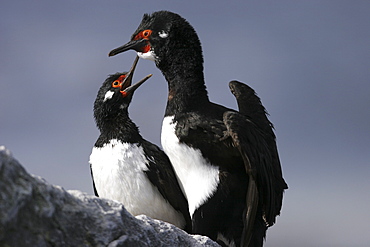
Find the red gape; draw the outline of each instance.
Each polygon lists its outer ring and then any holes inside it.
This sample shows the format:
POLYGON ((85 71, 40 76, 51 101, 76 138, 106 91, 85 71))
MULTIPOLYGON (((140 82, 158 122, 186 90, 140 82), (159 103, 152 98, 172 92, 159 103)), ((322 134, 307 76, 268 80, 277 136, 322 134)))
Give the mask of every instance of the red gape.
POLYGON ((128 95, 127 92, 124 91, 120 91, 123 97, 126 97, 128 95))
MULTIPOLYGON (((142 31, 137 34, 134 38, 134 40, 141 40, 139 39, 149 40, 150 35, 151 37, 152 32, 153 31, 148 29, 143 31, 142 31)), ((145 53, 151 50, 149 49, 151 48, 149 43, 148 41, 146 46, 142 47, 140 52, 145 53)))

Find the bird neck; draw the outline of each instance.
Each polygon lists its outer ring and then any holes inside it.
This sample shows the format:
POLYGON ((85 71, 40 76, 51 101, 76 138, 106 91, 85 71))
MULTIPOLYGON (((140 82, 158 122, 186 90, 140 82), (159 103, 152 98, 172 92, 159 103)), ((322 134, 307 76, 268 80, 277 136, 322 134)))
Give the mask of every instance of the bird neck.
POLYGON ((139 132, 138 128, 133 121, 129 118, 127 109, 121 111, 117 114, 106 114, 98 123, 97 121, 98 127, 101 133, 100 138, 102 142, 108 141, 112 139, 117 139, 123 142, 132 143, 138 143, 142 138, 139 132))
POLYGON ((175 54, 170 55, 163 61, 157 63, 157 67, 161 70, 168 83, 168 98, 166 110, 166 115, 173 115, 180 112, 185 112, 196 109, 199 106, 210 101, 209 100, 205 84, 203 70, 203 60, 201 52, 201 48, 198 52, 196 50, 188 49, 185 54, 175 52, 175 54))

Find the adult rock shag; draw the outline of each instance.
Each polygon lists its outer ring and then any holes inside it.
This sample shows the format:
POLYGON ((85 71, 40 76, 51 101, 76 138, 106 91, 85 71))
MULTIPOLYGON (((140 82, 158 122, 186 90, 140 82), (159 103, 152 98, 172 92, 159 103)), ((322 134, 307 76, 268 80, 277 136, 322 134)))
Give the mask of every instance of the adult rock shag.
POLYGON ((94 105, 94 115, 100 134, 93 148, 90 158, 91 173, 93 180, 94 191, 97 196, 116 200, 124 204, 125 208, 133 215, 145 214, 153 218, 159 219, 173 224, 191 233, 191 220, 188 209, 188 202, 181 189, 173 168, 166 154, 155 145, 142 138, 137 127, 129 117, 128 110, 134 91, 152 75, 147 77, 131 86, 132 77, 138 60, 137 56, 129 73, 117 73, 110 76, 105 80, 98 93, 94 105))
POLYGON ((238 103, 238 111, 210 102, 206 89, 203 72, 203 57, 200 41, 193 27, 183 18, 177 14, 166 11, 159 11, 152 14, 145 14, 139 26, 128 43, 110 52, 110 57, 133 48, 141 58, 153 60, 168 82, 168 99, 162 127, 161 141, 164 150, 170 159, 187 197, 194 233, 206 235, 223 245, 234 246, 262 246, 267 228, 275 223, 275 217, 281 213, 283 191, 288 188, 283 178, 272 123, 268 120, 265 109, 253 89, 243 83, 235 81, 230 82, 229 86, 238 103))

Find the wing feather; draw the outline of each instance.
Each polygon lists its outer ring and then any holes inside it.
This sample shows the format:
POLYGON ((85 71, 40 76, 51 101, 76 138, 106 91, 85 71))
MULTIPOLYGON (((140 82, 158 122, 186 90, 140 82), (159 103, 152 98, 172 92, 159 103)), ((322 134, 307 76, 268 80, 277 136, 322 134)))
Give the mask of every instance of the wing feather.
POLYGON ((237 100, 239 112, 235 112, 229 111, 224 113, 224 123, 227 129, 226 135, 232 138, 233 144, 239 151, 243 159, 246 171, 249 177, 249 182, 246 202, 245 225, 242 240, 242 246, 248 246, 251 239, 253 228, 258 212, 262 211, 262 216, 267 228, 275 223, 276 216, 280 214, 284 189, 288 188, 282 176, 282 172, 277 150, 275 136, 272 123, 267 119, 267 113, 260 100, 252 88, 242 83, 233 80, 230 84, 230 88, 237 100))
POLYGON ((280 214, 284 190, 288 188, 287 184, 283 178, 282 171, 276 144, 276 138, 273 129, 273 124, 268 119, 266 110, 262 104, 260 99, 252 88, 245 84, 237 81, 231 81, 229 85, 231 91, 234 95, 236 97, 240 113, 246 117, 252 123, 250 130, 255 133, 249 137, 254 136, 255 140, 251 140, 250 144, 258 145, 255 148, 255 156, 265 162, 255 164, 262 164, 257 166, 257 173, 263 189, 264 208, 265 214, 265 220, 269 227, 275 223, 276 216, 280 214))
POLYGON ((184 230, 191 234, 191 228, 192 224, 189 212, 188 203, 179 184, 176 174, 167 156, 164 152, 155 145, 154 145, 149 142, 144 141, 148 161, 149 161, 150 170, 146 171, 146 174, 149 180, 156 186, 158 190, 162 195, 173 207, 175 209, 179 211, 183 214, 186 224, 184 230))

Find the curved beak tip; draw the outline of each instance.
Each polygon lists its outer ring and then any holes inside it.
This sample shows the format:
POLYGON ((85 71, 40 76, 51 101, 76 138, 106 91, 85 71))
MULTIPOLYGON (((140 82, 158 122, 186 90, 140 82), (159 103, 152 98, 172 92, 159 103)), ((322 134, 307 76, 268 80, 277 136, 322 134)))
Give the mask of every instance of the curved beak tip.
POLYGON ((130 50, 134 50, 137 52, 141 50, 146 44, 147 46, 147 41, 144 39, 140 39, 142 40, 134 40, 130 41, 127 43, 121 46, 110 51, 108 55, 109 57, 114 56, 120 53, 130 50))
POLYGON ((120 48, 122 48, 120 47, 118 48, 116 48, 112 50, 108 53, 108 57, 111 57, 116 55, 122 52, 120 48))
POLYGON ((125 95, 131 94, 132 93, 137 89, 146 81, 153 75, 151 74, 148 75, 138 82, 133 85, 130 86, 123 90, 125 93, 125 95))

